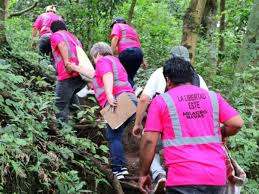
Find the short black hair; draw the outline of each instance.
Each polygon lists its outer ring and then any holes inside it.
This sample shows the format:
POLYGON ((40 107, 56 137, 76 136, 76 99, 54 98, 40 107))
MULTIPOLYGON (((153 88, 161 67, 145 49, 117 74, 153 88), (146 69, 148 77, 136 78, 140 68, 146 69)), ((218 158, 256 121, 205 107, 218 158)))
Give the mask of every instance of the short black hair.
POLYGON ((51 27, 50 27, 52 32, 54 33, 60 30, 67 30, 66 24, 62 21, 61 20, 57 20, 53 22, 52 21, 51 27))
POLYGON ((189 82, 192 83, 193 75, 194 70, 190 62, 187 61, 179 57, 173 57, 166 61, 164 66, 163 69, 163 73, 165 78, 170 80, 174 85, 176 85, 189 82))

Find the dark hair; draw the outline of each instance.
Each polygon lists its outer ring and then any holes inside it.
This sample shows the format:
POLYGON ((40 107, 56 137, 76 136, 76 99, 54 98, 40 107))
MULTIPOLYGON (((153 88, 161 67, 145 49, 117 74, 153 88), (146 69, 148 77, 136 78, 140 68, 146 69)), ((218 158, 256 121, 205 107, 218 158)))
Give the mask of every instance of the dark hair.
POLYGON ((66 24, 62 21, 61 20, 57 20, 53 22, 52 21, 51 27, 50 27, 52 32, 54 33, 60 30, 67 30, 66 24))
POLYGON ((123 18, 118 16, 118 17, 113 18, 113 19, 112 23, 110 27, 113 28, 113 27, 115 23, 119 23, 126 24, 126 20, 123 18))
POLYGON ((192 66, 191 63, 181 58, 177 57, 173 57, 166 61, 164 66, 163 69, 163 73, 165 78, 170 80, 174 85, 179 85, 177 84, 185 83, 189 82, 192 83, 193 71, 194 71, 192 66))

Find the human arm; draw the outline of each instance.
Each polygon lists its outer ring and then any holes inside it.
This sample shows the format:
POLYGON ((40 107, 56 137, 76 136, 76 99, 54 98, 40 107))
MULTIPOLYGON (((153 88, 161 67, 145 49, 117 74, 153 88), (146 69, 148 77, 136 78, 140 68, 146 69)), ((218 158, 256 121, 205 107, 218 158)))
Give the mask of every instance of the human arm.
POLYGON ((38 29, 35 27, 33 27, 32 36, 32 40, 31 47, 34 48, 36 47, 36 43, 38 42, 35 41, 36 35, 37 37, 38 29))
POLYGON ((115 106, 117 106, 117 102, 113 95, 113 74, 112 72, 108 72, 104 74, 102 79, 103 79, 105 94, 106 92, 107 99, 110 105, 115 106))
POLYGON ((150 189, 151 183, 151 179, 149 175, 150 167, 154 157, 155 153, 156 146, 160 133, 158 132, 145 132, 143 136, 142 137, 140 145, 140 168, 139 187, 141 191, 141 192, 147 194, 149 189, 150 189))
POLYGON ((114 35, 111 40, 111 48, 113 52, 113 54, 116 50, 117 44, 118 46, 119 37, 115 35, 114 35))
POLYGON ((86 69, 82 66, 78 65, 73 64, 75 63, 70 63, 68 62, 66 66, 66 70, 69 72, 75 71, 89 78, 93 78, 95 74, 95 70, 86 69))
POLYGON ((136 117, 134 126, 132 130, 132 134, 135 136, 140 138, 141 136, 141 131, 143 127, 142 125, 142 121, 149 104, 151 99, 148 95, 144 94, 142 94, 138 102, 136 113, 136 117))
POLYGON ((243 121, 240 115, 219 93, 217 95, 219 106, 219 121, 224 125, 222 126, 221 127, 221 133, 223 138, 234 135, 241 129, 243 125, 243 121))
POLYGON ((243 124, 243 120, 240 115, 236 115, 238 116, 235 116, 231 118, 223 123, 224 124, 221 128, 221 133, 223 138, 225 137, 232 136, 238 133, 238 131, 242 128, 243 124))
MULTIPOLYGON (((61 42, 57 44, 59 45, 57 45, 60 52, 60 54, 64 62, 64 66, 66 67, 69 63, 68 49, 67 46, 64 41, 61 42)), ((67 73, 70 74, 73 72, 66 69, 67 73)))

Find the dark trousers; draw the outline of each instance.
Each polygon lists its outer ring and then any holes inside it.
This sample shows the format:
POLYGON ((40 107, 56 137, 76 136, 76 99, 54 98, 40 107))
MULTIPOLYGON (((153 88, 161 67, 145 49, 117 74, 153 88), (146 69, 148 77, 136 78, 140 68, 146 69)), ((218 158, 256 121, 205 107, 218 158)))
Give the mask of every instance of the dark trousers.
POLYGON ((56 91, 55 89, 56 95, 56 107, 58 108, 58 112, 56 115, 57 119, 59 119, 65 122, 68 120, 69 112, 69 111, 74 109, 77 107, 73 105, 79 105, 79 100, 76 94, 78 92, 86 85, 86 81, 82 80, 80 76, 75 77, 63 80, 58 80, 56 86, 56 91))
POLYGON ((196 185, 192 186, 180 186, 166 187, 166 193, 169 194, 224 194, 225 192, 226 187, 224 186, 205 186, 201 185, 197 186, 196 185))
POLYGON ((140 66, 143 61, 143 54, 142 49, 135 47, 137 48, 133 47, 135 48, 130 48, 126 49, 120 53, 119 58, 120 61, 124 67, 128 75, 128 80, 132 87, 134 86, 134 76, 136 75, 137 71, 138 70, 140 66))
MULTIPOLYGON (((133 115, 117 129, 112 129, 107 123, 106 137, 108 141, 111 159, 111 164, 113 173, 114 172, 121 172, 121 168, 126 166, 126 162, 125 157, 123 144, 122 142, 123 138, 123 134, 124 130, 128 125, 135 117, 135 115, 133 115)), ((137 99, 136 96, 130 93, 129 96, 136 106, 137 103, 137 99)))
POLYGON ((45 34, 41 36, 39 40, 39 50, 41 55, 46 56, 51 56, 51 47, 50 38, 51 34, 45 34))

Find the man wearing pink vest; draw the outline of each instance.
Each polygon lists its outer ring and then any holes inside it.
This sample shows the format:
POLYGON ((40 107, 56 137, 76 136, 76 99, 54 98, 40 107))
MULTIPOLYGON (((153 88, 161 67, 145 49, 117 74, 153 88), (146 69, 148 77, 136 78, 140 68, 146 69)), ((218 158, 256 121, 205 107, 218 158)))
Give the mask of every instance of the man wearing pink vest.
POLYGON ((59 20, 57 20, 51 24, 51 29, 53 33, 51 36, 51 42, 52 52, 54 60, 57 77, 56 90, 56 105, 59 111, 56 116, 59 119, 63 121, 67 121, 69 116, 69 110, 75 109, 75 105, 79 105, 79 101, 76 93, 80 91, 86 84, 86 83, 77 72, 71 71, 73 72, 67 70, 66 66, 72 63, 78 66, 79 62, 77 56, 76 50, 76 46, 82 47, 80 42, 72 33, 68 32, 65 23, 59 20))
MULTIPOLYGON (((56 14, 56 9, 54 5, 51 5, 46 7, 46 12, 42 14, 39 16, 38 17, 34 23, 33 26, 32 38, 35 39, 39 31, 39 37, 40 35, 39 42, 39 50, 41 54, 46 55, 50 55, 51 52, 50 37, 52 33, 50 27, 52 23, 53 22, 57 20, 61 20, 63 21, 62 17, 56 14)), ((32 44, 33 49, 36 45, 36 42, 38 41, 33 40, 32 43, 32 44)))
POLYGON ((226 180, 226 156, 223 147, 222 138, 236 134, 243 125, 243 120, 234 108, 229 105, 220 94, 212 91, 207 91, 191 84, 193 73, 190 63, 178 57, 175 57, 168 60, 163 68, 163 72, 166 79, 168 91, 154 99, 149 109, 147 120, 140 146, 140 175, 139 182, 140 188, 143 193, 147 193, 150 185, 149 169, 155 153, 155 149, 158 138, 160 134, 164 148, 164 156, 167 169, 166 192, 169 194, 223 194, 225 190, 226 180), (221 129, 219 123, 225 124, 221 129))
POLYGON ((112 30, 110 36, 111 42, 111 46, 113 53, 116 49, 118 53, 120 61, 123 65, 128 75, 128 79, 133 88, 134 84, 134 77, 141 64, 143 63, 143 53, 141 47, 141 46, 137 33, 134 28, 127 24, 126 25, 126 20, 120 17, 116 17, 113 21, 112 26, 111 24, 112 30))

